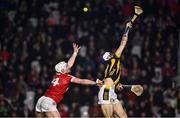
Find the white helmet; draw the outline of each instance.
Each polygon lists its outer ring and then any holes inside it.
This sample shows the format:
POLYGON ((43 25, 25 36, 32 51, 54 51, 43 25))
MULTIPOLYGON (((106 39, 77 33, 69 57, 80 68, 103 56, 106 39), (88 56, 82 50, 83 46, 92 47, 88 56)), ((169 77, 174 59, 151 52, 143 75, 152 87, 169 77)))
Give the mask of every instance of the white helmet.
POLYGON ((103 58, 105 61, 109 61, 107 60, 111 59, 112 55, 111 52, 105 52, 103 56, 103 58))
POLYGON ((59 62, 59 63, 55 65, 55 68, 56 72, 60 72, 63 73, 66 68, 67 64, 66 62, 62 61, 63 62, 59 62))

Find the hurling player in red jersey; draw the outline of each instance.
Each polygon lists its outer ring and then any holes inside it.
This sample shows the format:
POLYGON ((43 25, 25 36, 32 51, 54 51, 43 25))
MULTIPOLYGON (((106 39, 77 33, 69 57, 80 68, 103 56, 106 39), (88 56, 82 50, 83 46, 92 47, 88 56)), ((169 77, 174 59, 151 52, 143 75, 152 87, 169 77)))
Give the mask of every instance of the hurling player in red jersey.
POLYGON ((70 58, 67 63, 63 61, 56 64, 55 69, 57 73, 55 74, 51 83, 49 87, 46 91, 44 95, 38 99, 38 101, 36 105, 36 109, 37 117, 39 113, 46 113, 44 114, 48 117, 60 117, 60 115, 56 107, 57 104, 62 100, 64 95, 68 89, 70 83, 74 83, 86 85, 96 85, 101 86, 103 82, 97 79, 96 82, 91 80, 85 79, 81 79, 68 74, 75 61, 77 54, 78 53, 80 48, 77 44, 73 43, 73 46, 74 52, 70 58))

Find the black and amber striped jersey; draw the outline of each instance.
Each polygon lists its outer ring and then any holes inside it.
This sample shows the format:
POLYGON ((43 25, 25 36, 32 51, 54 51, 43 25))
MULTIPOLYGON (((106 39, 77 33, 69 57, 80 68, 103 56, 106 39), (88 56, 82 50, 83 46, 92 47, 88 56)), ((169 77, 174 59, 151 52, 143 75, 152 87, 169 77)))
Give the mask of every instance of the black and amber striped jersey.
POLYGON ((109 78, 111 78, 114 82, 115 86, 116 85, 119 83, 120 79, 121 71, 120 60, 120 56, 119 55, 115 53, 111 59, 107 61, 107 62, 104 73, 104 79, 109 78))

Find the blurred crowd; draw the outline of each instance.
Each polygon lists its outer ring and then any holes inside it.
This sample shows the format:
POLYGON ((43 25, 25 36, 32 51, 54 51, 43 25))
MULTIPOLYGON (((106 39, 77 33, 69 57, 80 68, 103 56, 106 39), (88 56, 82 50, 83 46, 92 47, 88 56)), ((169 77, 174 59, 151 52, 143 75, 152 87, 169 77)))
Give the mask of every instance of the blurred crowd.
MULTIPOLYGON (((71 73, 73 75, 82 78, 86 78, 94 80, 97 78, 103 79, 103 72, 105 67, 102 60, 102 54, 106 51, 114 51, 119 45, 125 27, 125 23, 133 16, 133 7, 135 3, 130 0, 1 0, 0 5, 0 117, 7 116, 16 117, 18 116, 31 117, 35 116, 34 107, 39 97, 42 96, 52 79, 53 74, 55 74, 54 65, 60 61, 68 59, 73 52, 72 43, 75 42, 81 45, 81 49, 71 73), (88 11, 84 12, 82 7, 87 7, 88 11)), ((139 17, 133 25, 133 27, 129 34, 129 40, 121 58, 121 66, 122 70, 121 83, 126 84, 141 84, 144 88, 144 93, 139 98, 129 90, 125 89, 118 92, 118 98, 123 104, 128 116, 151 117, 171 117, 180 116, 180 87, 178 87, 174 78, 178 75, 178 37, 180 5, 178 0, 145 0, 140 3, 144 10, 143 15, 139 17)), ((62 117, 101 117, 102 113, 100 107, 97 103, 97 99, 98 87, 94 86, 84 86, 72 84, 62 102, 57 105, 62 117)))

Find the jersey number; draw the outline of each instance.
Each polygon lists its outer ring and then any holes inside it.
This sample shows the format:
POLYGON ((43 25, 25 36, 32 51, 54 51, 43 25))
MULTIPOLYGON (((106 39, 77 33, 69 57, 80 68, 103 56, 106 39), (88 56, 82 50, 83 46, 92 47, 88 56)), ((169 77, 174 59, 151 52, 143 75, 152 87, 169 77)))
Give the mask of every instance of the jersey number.
POLYGON ((53 79, 51 83, 53 84, 53 86, 59 85, 59 78, 54 78, 56 79, 53 79))

